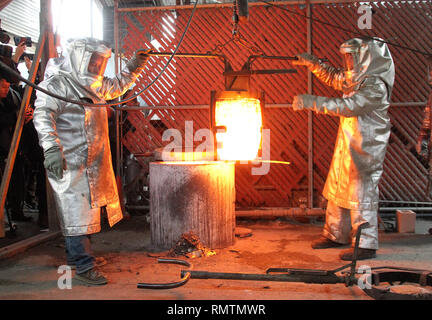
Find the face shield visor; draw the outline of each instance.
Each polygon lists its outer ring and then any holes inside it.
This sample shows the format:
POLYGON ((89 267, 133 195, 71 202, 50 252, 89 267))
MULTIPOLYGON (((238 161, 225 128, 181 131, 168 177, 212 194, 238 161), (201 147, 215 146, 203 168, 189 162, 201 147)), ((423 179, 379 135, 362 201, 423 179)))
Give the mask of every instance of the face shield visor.
POLYGON ((97 52, 93 52, 90 58, 87 71, 88 73, 97 77, 100 77, 104 75, 108 60, 108 57, 97 52))
POLYGON ((344 69, 347 71, 351 71, 354 69, 355 61, 354 55, 351 53, 345 53, 343 56, 344 69))
POLYGON ((370 64, 371 58, 368 47, 367 43, 363 40, 358 38, 354 38, 343 43, 340 48, 340 52, 342 55, 345 75, 348 87, 354 87, 360 80, 367 70, 370 64))
POLYGON ((343 60, 344 68, 347 80, 347 81, 351 82, 355 71, 355 67, 357 64, 356 54, 354 53, 344 53, 343 56, 343 60))
POLYGON ((102 41, 91 38, 85 38, 81 39, 72 39, 68 40, 65 50, 65 55, 68 65, 66 69, 70 68, 69 75, 71 77, 82 86, 93 89, 96 89, 102 85, 103 76, 107 65, 107 62, 111 55, 111 49, 105 45, 102 41))

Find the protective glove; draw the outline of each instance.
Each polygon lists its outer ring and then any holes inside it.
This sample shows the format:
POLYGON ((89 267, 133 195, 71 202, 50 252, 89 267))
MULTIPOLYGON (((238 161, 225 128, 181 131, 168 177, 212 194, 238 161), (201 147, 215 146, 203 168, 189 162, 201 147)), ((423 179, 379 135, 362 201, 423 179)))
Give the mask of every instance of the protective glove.
POLYGON ((299 111, 304 109, 304 104, 302 95, 297 95, 299 96, 294 96, 293 102, 292 105, 294 111, 299 111))
POLYGON ((58 179, 62 179, 63 177, 63 170, 66 169, 66 162, 63 156, 62 152, 59 147, 52 147, 44 152, 44 167, 51 173, 55 175, 58 179))
POLYGON ((316 57, 310 54, 306 53, 301 53, 303 54, 295 55, 295 57, 299 60, 293 60, 292 63, 294 65, 303 65, 309 67, 314 65, 320 63, 320 60, 316 57))
POLYGON ((145 65, 150 57, 148 54, 152 50, 150 49, 137 49, 131 59, 128 61, 126 65, 130 72, 134 73, 138 73, 142 71, 145 65))
POLYGON ((424 133, 420 133, 420 134, 417 141, 416 150, 419 155, 425 160, 428 158, 428 146, 429 140, 428 135, 424 133))

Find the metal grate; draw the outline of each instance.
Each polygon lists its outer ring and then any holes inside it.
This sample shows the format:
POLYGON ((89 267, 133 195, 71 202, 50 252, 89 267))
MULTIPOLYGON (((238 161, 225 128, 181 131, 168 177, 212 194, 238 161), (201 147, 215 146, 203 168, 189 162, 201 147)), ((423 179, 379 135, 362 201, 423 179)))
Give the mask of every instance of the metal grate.
MULTIPOLYGON (((291 166, 272 164, 269 174, 262 176, 251 176, 251 165, 237 165, 236 170, 237 205, 242 206, 298 206, 300 199, 307 196, 308 162, 308 116, 306 112, 295 112, 278 104, 290 104, 294 95, 308 92, 307 71, 299 68, 298 74, 280 75, 261 75, 252 77, 251 88, 265 91, 267 107, 264 112, 264 127, 271 131, 271 160, 292 161, 291 166)), ((162 140, 162 131, 167 128, 178 128, 184 134, 185 121, 194 121, 194 131, 208 127, 210 95, 210 90, 223 90, 223 63, 216 59, 174 58, 164 75, 141 97, 147 106, 159 106, 164 108, 129 113, 124 128, 123 144, 132 153, 140 153, 154 150, 168 144, 162 140)), ((392 133, 385 164, 385 170, 380 186, 381 200, 431 201, 424 194, 426 169, 413 152, 422 117, 423 107, 417 103, 426 101, 430 89, 426 83, 425 58, 421 55, 405 50, 390 46, 396 65, 396 79, 392 101, 398 103, 414 103, 390 108, 392 133)), ((431 2, 409 2, 377 1, 372 4, 374 8, 373 29, 369 31, 357 30, 358 3, 336 4, 314 4, 312 10, 314 18, 340 25, 345 28, 387 39, 392 42, 426 51, 432 48, 431 2)), ((239 30, 248 42, 255 44, 268 55, 279 55, 290 56, 307 50, 307 21, 304 17, 269 6, 251 6, 249 10, 249 22, 239 30)), ((151 47, 157 51, 173 51, 191 13, 190 9, 175 10, 157 10, 120 13, 121 28, 127 30, 121 37, 124 57, 129 58, 134 51, 141 47, 151 47)), ((231 38, 231 8, 204 8, 197 11, 179 52, 205 53, 231 38)), ((334 117, 314 115, 313 120, 314 174, 314 203, 318 203, 332 157, 339 120, 334 117)), ((341 42, 356 36, 313 21, 312 28, 312 50, 315 55, 328 58, 336 67, 341 64, 341 58, 337 50, 341 42)), ((253 54, 249 49, 231 42, 222 50, 235 70, 241 69, 248 56, 253 54)), ((134 90, 140 90, 150 82, 161 70, 168 58, 152 57, 134 90)), ((256 69, 291 68, 289 62, 258 60, 253 64, 256 69)), ((315 79, 313 83, 313 94, 339 97, 337 92, 327 87, 315 79)), ((286 5, 285 7, 304 15, 306 6, 286 5)))

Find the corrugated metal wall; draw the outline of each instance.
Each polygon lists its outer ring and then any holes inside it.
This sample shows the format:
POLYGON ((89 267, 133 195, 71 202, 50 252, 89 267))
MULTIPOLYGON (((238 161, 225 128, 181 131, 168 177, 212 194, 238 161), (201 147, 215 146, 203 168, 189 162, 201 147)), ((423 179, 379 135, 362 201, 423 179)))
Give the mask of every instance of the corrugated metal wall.
POLYGON ((1 28, 14 35, 24 37, 32 37, 33 42, 37 43, 39 38, 39 22, 40 0, 12 0, 4 9, 0 11, 1 28))
MULTIPOLYGON (((261 176, 252 176, 248 165, 238 165, 236 169, 237 202, 239 206, 299 206, 298 198, 307 196, 308 180, 308 116, 306 112, 294 112, 277 104, 290 104, 294 95, 308 92, 307 71, 300 67, 298 74, 253 76, 251 85, 253 89, 266 91, 265 127, 271 130, 271 160, 292 161, 291 166, 272 164, 269 174, 261 176)), ((149 113, 129 112, 123 143, 133 153, 150 151, 169 143, 161 141, 161 134, 164 128, 179 128, 184 135, 185 120, 194 120, 194 130, 208 126, 208 110, 188 109, 184 110, 170 109, 169 106, 209 105, 210 90, 223 90, 223 64, 216 60, 175 58, 157 83, 144 94, 143 99, 150 106, 169 107, 149 113)), ((407 103, 403 106, 392 106, 390 112, 393 128, 385 164, 385 170, 380 186, 382 200, 431 201, 424 195, 426 169, 418 160, 414 151, 415 142, 422 118, 423 107, 417 103, 426 101, 429 90, 426 80, 425 56, 390 46, 396 65, 396 82, 393 95, 393 103, 407 103)), ((348 29, 380 37, 404 45, 426 51, 432 48, 431 1, 398 3, 391 1, 374 1, 373 29, 364 31, 357 28, 359 3, 346 4, 314 4, 312 10, 314 18, 336 24, 348 29)), ((241 30, 242 35, 269 55, 281 55, 290 56, 307 50, 307 20, 299 14, 305 15, 305 6, 287 5, 283 7, 298 13, 294 14, 269 6, 254 6, 249 8, 249 21, 241 30)), ((158 51, 173 51, 191 13, 191 9, 124 12, 120 14, 120 30, 128 30, 120 35, 125 56, 129 58, 133 51, 140 47, 151 47, 158 51)), ((231 38, 232 8, 208 8, 197 10, 187 35, 179 51, 205 53, 231 38)), ((314 197, 316 206, 325 181, 332 155, 338 124, 338 118, 327 116, 313 115, 313 159, 314 197)), ((336 66, 341 66, 341 58, 338 52, 339 44, 355 35, 313 21, 312 26, 312 50, 318 57, 326 57, 336 66)), ((236 43, 231 43, 222 50, 228 57, 234 69, 239 70, 252 51, 236 43)), ((135 90, 141 89, 155 77, 166 63, 167 58, 152 58, 147 66, 145 75, 140 78, 135 90)), ((255 69, 291 68, 289 63, 264 60, 254 63, 255 69)), ((338 96, 336 92, 314 79, 313 94, 329 96, 338 96)))

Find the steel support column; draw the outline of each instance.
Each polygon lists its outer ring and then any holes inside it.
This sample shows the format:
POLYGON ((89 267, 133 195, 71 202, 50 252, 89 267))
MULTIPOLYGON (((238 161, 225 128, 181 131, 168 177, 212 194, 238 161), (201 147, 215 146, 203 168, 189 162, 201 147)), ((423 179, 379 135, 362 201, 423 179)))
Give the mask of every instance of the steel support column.
MULTIPOLYGON (((313 142, 313 123, 314 115, 312 110, 309 110, 308 113, 308 208, 313 208, 314 206, 313 200, 314 194, 313 172, 314 168, 313 142)), ((307 52, 312 55, 312 19, 307 19, 307 52)), ((313 82, 312 73, 308 70, 308 94, 313 94, 313 82)), ((312 8, 309 0, 308 0, 306 9, 308 18, 312 16, 312 8)))

